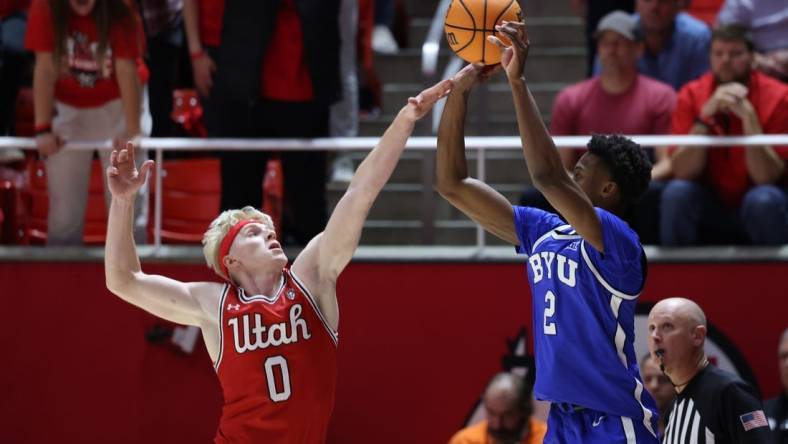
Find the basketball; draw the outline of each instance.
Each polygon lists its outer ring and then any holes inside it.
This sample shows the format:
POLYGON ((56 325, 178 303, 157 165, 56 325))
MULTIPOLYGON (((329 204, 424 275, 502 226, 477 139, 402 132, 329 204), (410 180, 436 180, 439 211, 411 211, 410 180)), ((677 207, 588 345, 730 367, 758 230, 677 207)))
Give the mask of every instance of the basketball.
POLYGON ((499 63, 501 58, 501 49, 486 40, 489 35, 494 35, 507 45, 511 43, 507 38, 495 30, 495 26, 503 21, 520 21, 520 7, 516 0, 453 0, 447 11, 444 26, 446 37, 450 47, 459 57, 471 63, 482 63, 486 65, 491 65, 499 63))

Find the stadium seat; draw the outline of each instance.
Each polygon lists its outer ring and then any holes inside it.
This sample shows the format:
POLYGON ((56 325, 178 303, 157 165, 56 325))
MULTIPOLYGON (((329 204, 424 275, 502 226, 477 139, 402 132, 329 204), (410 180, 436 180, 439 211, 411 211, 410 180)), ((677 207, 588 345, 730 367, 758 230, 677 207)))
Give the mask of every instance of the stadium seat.
MULTIPOLYGON (((193 158, 189 159, 166 160, 163 165, 162 192, 162 241, 168 243, 200 243, 203 235, 209 224, 218 214, 220 207, 220 192, 221 188, 219 160, 214 158, 193 158)), ((151 206, 149 228, 152 236, 154 226, 153 222, 154 212, 156 178, 152 176, 150 182, 151 206)))
MULTIPOLYGON (((43 162, 38 160, 28 162, 29 184, 28 190, 29 196, 29 216, 25 230, 31 244, 45 244, 47 236, 47 219, 49 198, 48 194, 45 168, 43 162)), ((107 211, 104 199, 103 182, 103 169, 99 160, 94 159, 92 164, 88 200, 85 215, 85 225, 83 237, 83 243, 90 245, 103 244, 105 241, 107 221, 107 211)))

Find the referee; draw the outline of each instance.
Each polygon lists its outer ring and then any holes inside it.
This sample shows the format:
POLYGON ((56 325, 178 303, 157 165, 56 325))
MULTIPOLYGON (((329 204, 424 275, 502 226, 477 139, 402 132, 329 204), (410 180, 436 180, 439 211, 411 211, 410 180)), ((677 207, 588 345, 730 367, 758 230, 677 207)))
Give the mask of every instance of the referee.
POLYGON ((710 365, 704 351, 704 344, 707 331, 705 314, 697 304, 687 299, 679 298, 668 298, 657 303, 650 312, 648 320, 650 352, 661 361, 664 373, 669 377, 677 393, 670 416, 667 420, 663 444, 677 444, 770 443, 770 431, 760 400, 754 389, 735 376, 710 365))

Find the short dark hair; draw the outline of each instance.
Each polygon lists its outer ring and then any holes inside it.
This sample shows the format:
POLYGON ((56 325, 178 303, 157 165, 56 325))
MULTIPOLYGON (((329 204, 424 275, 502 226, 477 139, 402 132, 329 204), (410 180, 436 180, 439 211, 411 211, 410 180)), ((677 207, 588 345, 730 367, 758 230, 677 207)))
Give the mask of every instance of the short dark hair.
POLYGON ((607 167, 612 179, 619 187, 622 204, 629 205, 635 203, 647 190, 650 182, 652 165, 648 157, 640 145, 627 138, 620 135, 610 135, 594 134, 586 146, 590 153, 599 157, 607 167))
POLYGON ((744 43, 750 52, 754 51, 754 45, 752 35, 748 28, 739 24, 731 24, 727 25, 723 25, 719 26, 712 31, 711 41, 717 40, 728 41, 736 41, 744 43))

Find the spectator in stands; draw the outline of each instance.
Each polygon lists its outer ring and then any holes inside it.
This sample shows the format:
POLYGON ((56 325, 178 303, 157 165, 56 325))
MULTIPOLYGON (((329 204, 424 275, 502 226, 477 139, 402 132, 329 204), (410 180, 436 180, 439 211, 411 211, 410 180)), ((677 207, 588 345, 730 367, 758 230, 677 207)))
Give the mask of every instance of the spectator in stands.
POLYGON ((27 11, 29 7, 30 0, 5 0, 0 3, 0 135, 14 135, 15 113, 15 102, 20 86, 29 85, 29 71, 32 64, 30 54, 24 49, 24 39, 27 20, 27 11))
POLYGON ((585 23, 585 30, 587 57, 587 75, 592 76, 594 63, 597 55, 597 39, 595 35, 597 30, 599 21, 610 12, 618 10, 623 10, 629 13, 634 11, 635 0, 570 0, 570 4, 574 13, 584 19, 585 23))
POLYGON ((521 377, 508 372, 496 374, 488 384, 483 396, 483 402, 486 419, 474 425, 465 428, 457 432, 450 440, 448 444, 533 444, 542 443, 547 429, 546 424, 532 417, 533 408, 532 401, 532 387, 521 377))
MULTIPOLYGON (((598 76, 567 87, 559 93, 554 104, 551 121, 551 134, 555 136, 566 135, 589 135, 595 133, 652 134, 668 134, 670 129, 670 120, 677 96, 669 85, 637 73, 637 62, 643 51, 643 43, 639 36, 634 18, 623 11, 614 11, 602 18, 595 33, 601 70, 598 76)), ((670 165, 666 148, 658 148, 651 153, 654 163, 650 188, 629 218, 644 243, 658 243, 658 221, 660 193, 665 181, 670 178, 670 165)), ((571 172, 585 149, 567 149, 559 151, 565 168, 571 172)), ((522 204, 546 208, 546 201, 539 192, 532 188, 523 195, 522 204)))
MULTIPOLYGON (((665 245, 691 245, 699 242, 728 243, 748 240, 756 244, 779 244, 788 242, 788 195, 785 184, 788 147, 763 146, 700 149, 680 146, 670 156, 675 179, 667 184, 662 196, 661 239, 665 245)), ((788 86, 752 68, 753 46, 744 27, 730 25, 714 30, 710 57, 711 71, 681 89, 672 125, 673 134, 724 135, 751 135, 788 132, 788 86)))
POLYGON ((788 328, 783 331, 780 340, 778 350, 778 365, 780 373, 781 384, 782 390, 781 394, 774 398, 766 401, 764 408, 770 427, 773 433, 773 444, 788 444, 788 328))
MULTIPOLYGON (((339 0, 283 0, 279 2, 227 2, 220 0, 190 0, 185 5, 187 9, 187 31, 196 84, 204 98, 206 123, 209 137, 268 138, 314 138, 329 136, 329 107, 341 97, 340 68, 339 0)), ((282 152, 285 197, 282 228, 284 241, 302 246, 324 228, 326 221, 326 153, 321 151, 297 152, 282 152)), ((247 205, 260 206, 262 201, 262 181, 269 152, 230 151, 222 153, 222 209, 239 208, 247 205)))
POLYGON ((788 6, 784 0, 726 0, 718 16, 719 25, 739 24, 749 29, 752 33, 755 50, 755 67, 770 75, 780 79, 784 82, 788 82, 788 6))
MULTIPOLYGON (((681 11, 682 0, 637 0, 635 17, 643 35, 645 44, 645 51, 638 64, 639 72, 648 76, 669 84, 677 91, 689 81, 698 77, 708 69, 707 59, 710 37, 710 31, 704 23, 681 11)), ((596 73, 601 69, 597 63, 596 73)))
POLYGON ((180 82, 181 73, 184 62, 185 39, 183 27, 183 0, 139 0, 147 41, 147 64, 150 70, 149 90, 150 108, 153 123, 151 137, 176 137, 175 124, 171 116, 173 105, 173 91, 180 82))
POLYGON ((677 394, 671 414, 667 421, 665 437, 662 444, 683 444, 688 442, 767 443, 769 431, 760 400, 752 387, 734 375, 719 369, 709 363, 704 350, 707 328, 706 316, 695 302, 682 298, 668 298, 657 303, 648 315, 649 349, 654 358, 660 361, 677 394))
MULTIPOLYGON (((147 111, 146 97, 141 86, 145 79, 139 73, 145 71, 141 61, 143 38, 140 20, 123 0, 32 0, 24 46, 36 53, 33 84, 36 146, 45 163, 49 198, 47 241, 49 245, 81 244, 93 151, 62 149, 64 142, 75 141, 104 143, 109 140, 131 140, 150 131, 150 117, 147 111)), ((147 235, 147 190, 143 188, 135 201, 135 240, 145 243, 147 235)), ((99 150, 99 156, 105 168, 109 165, 110 150, 99 150)), ((146 157, 145 152, 138 152, 136 157, 140 164, 146 157)), ((110 196, 104 187, 108 202, 110 196)))
POLYGON ((643 380, 643 384, 646 389, 652 396, 656 402, 659 413, 659 422, 660 434, 664 434, 666 423, 671 410, 672 403, 675 398, 676 394, 675 390, 668 377, 661 371, 659 362, 648 353, 640 360, 640 372, 643 380))

